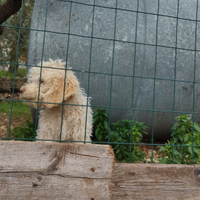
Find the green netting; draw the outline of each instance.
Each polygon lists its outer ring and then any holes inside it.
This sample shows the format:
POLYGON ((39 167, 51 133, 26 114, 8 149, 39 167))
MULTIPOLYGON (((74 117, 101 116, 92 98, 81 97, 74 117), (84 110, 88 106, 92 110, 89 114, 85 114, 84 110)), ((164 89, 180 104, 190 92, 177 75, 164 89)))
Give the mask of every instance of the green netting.
MULTIPOLYGON (((16 79, 16 71, 18 63, 18 54, 20 35, 22 29, 26 30, 39 31, 44 33, 43 38, 42 48, 44 51, 46 33, 61 34, 66 34, 68 38, 66 58, 66 64, 68 60, 70 36, 76 36, 91 39, 90 46, 89 69, 84 72, 89 74, 88 75, 87 101, 87 105, 82 105, 68 104, 66 105, 82 106, 86 106, 86 113, 85 132, 84 143, 87 143, 86 138, 86 130, 88 109, 89 105, 90 87, 90 74, 98 74, 111 76, 110 83, 110 98, 108 106, 97 106, 91 105, 92 109, 99 108, 103 108, 108 109, 108 128, 111 124, 111 118, 110 118, 112 109, 119 109, 131 111, 131 133, 133 128, 133 117, 132 113, 135 111, 147 111, 152 112, 152 137, 150 143, 132 143, 132 133, 130 136, 130 142, 126 143, 110 142, 110 129, 108 129, 108 137, 106 142, 95 141, 95 143, 104 144, 114 144, 129 145, 129 162, 132 162, 132 145, 144 145, 151 146, 152 148, 151 162, 153 162, 153 146, 165 146, 165 144, 154 144, 154 117, 155 113, 164 112, 173 114, 172 129, 172 144, 166 145, 172 147, 172 163, 174 163, 174 147, 192 147, 193 161, 194 164, 194 147, 200 147, 199 145, 194 145, 194 115, 199 115, 200 113, 195 112, 195 84, 199 84, 200 82, 195 79, 196 75, 197 55, 200 51, 197 48, 198 24, 200 20, 198 20, 198 0, 196 4, 196 20, 192 19, 179 17, 179 10, 181 1, 177 0, 177 15, 175 16, 160 14, 160 0, 158 0, 157 13, 154 13, 139 11, 139 0, 137 0, 137 6, 134 10, 119 8, 118 5, 118 0, 116 0, 115 7, 110 7, 97 5, 95 0, 94 1, 93 5, 86 3, 73 1, 61 0, 60 1, 70 3, 69 22, 69 26, 68 33, 59 32, 46 30, 48 7, 48 0, 46 0, 45 20, 44 25, 44 29, 35 29, 24 27, 21 25, 24 1, 22 0, 22 7, 20 11, 20 22, 18 26, 1 25, 5 28, 9 28, 18 29, 18 38, 16 55, 16 59, 15 63, 9 62, 0 62, 0 64, 15 64, 13 87, 14 88, 16 79), (93 39, 99 39, 113 42, 112 57, 112 64, 110 73, 91 71, 91 62, 93 50, 93 39), (92 28, 91 35, 87 36, 76 34, 70 32, 70 27, 72 8, 73 4, 79 4, 93 7, 92 18, 92 28), (133 74, 125 75, 114 73, 115 45, 116 42, 121 42, 130 44, 134 44, 134 57, 133 74), (112 106, 112 96, 113 76, 125 77, 133 78, 131 100, 132 98, 131 108, 112 106), (115 11, 114 26, 114 32, 113 39, 103 38, 94 36, 94 15, 96 7, 108 9, 115 11), (143 45, 155 47, 155 65, 153 77, 149 76, 141 76, 135 75, 135 63, 137 50, 136 45, 143 45), (153 104, 151 109, 134 108, 133 101, 134 103, 134 78, 153 79, 153 104), (135 38, 134 42, 116 39, 117 11, 124 11, 136 13, 135 38), (174 144, 175 114, 192 114, 192 120, 193 124, 192 133, 192 145, 187 144, 183 145, 174 144), (161 110, 155 109, 155 100, 156 96, 155 94, 156 80, 171 81, 174 83, 173 101, 173 111, 169 110, 161 110), (137 42, 138 20, 138 14, 142 14, 156 16, 156 40, 155 44, 152 44, 137 42), (157 77, 157 59, 158 47, 162 47, 168 49, 175 49, 174 79, 166 78, 161 78, 157 77), (193 105, 192 112, 181 112, 175 110, 176 84, 178 82, 193 83, 193 105), (182 50, 194 52, 194 80, 177 80, 177 51, 182 50), (175 47, 158 44, 158 39, 159 17, 164 17, 171 18, 176 20, 176 30, 175 47), (195 47, 194 49, 178 47, 178 26, 179 20, 185 20, 195 22, 195 47)), ((8 134, 8 136, 1 139, 21 139, 28 140, 30 139, 18 138, 14 138, 10 136, 11 128, 13 102, 22 101, 20 100, 14 100, 14 90, 12 92, 10 116, 8 134)), ((60 139, 53 141, 64 142, 84 142, 82 141, 61 141, 63 118, 62 116, 60 127, 60 139)), ((42 50, 41 61, 41 66, 39 66, 20 64, 25 66, 32 67, 49 68, 42 65, 44 55, 42 50)), ((37 127, 38 115, 38 107, 39 103, 45 103, 39 101, 39 96, 38 94, 35 131, 37 127)), ((63 115, 65 103, 60 103, 58 105, 62 105, 62 115, 63 115)), ((76 72, 81 72, 81 70, 72 70, 76 72)), ((40 86, 41 80, 39 83, 39 93, 40 95, 40 86)), ((65 70, 65 80, 66 78, 67 70, 65 70)), ((0 99, 0 100, 11 101, 7 99, 0 99)), ((40 78, 42 74, 42 70, 40 71, 40 78)), ((63 94, 65 90, 65 85, 64 87, 63 94)), ((63 102, 64 102, 64 94, 63 96, 63 102)), ((35 138, 36 136, 36 130, 35 132, 35 138)))

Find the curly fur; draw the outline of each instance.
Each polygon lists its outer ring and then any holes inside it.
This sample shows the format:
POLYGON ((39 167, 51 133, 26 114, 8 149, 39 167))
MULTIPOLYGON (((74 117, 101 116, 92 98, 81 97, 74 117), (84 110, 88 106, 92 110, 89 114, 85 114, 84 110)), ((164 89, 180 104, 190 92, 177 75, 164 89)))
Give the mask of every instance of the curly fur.
MULTIPOLYGON (((28 74, 28 83, 20 88, 21 93, 20 97, 24 100, 28 100, 27 104, 33 108, 37 108, 37 104, 39 89, 39 79, 40 81, 40 88, 39 101, 42 103, 38 103, 38 107, 41 109, 39 113, 39 120, 37 134, 37 139, 56 140, 60 139, 61 120, 62 112, 62 104, 53 104, 56 103, 63 103, 63 94, 64 96, 64 104, 75 104, 73 105, 64 105, 63 112, 63 116, 62 133, 61 138, 62 140, 79 141, 84 141, 85 133, 86 129, 86 141, 91 141, 90 137, 92 132, 92 109, 89 107, 87 108, 87 97, 83 89, 80 88, 79 83, 76 77, 72 71, 68 68, 66 73, 65 92, 64 91, 65 69, 65 64, 60 60, 56 60, 54 61, 50 59, 49 62, 43 62, 43 66, 44 66, 49 68, 33 67, 31 68, 28 74), (86 109, 87 109, 87 125, 86 124, 86 109), (40 72, 41 74, 41 81, 40 78, 40 72)), ((42 66, 39 63, 38 66, 42 66)), ((88 102, 90 99, 88 97, 88 102)), ((88 105, 90 105, 89 101, 88 105)))

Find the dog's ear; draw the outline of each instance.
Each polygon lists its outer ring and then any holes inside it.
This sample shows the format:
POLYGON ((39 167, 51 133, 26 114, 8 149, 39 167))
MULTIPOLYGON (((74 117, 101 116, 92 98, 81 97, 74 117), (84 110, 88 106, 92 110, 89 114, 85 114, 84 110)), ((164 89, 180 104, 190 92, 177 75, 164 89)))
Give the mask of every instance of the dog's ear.
POLYGON ((77 91, 78 87, 79 87, 79 83, 76 77, 73 75, 75 77, 71 78, 67 77, 66 78, 65 88, 64 87, 64 78, 57 78, 54 82, 50 90, 45 94, 41 96, 43 102, 48 102, 52 104, 45 104, 45 107, 47 107, 51 108, 58 105, 55 103, 62 103, 63 101, 63 94, 64 96, 64 100, 66 100, 71 97, 74 96, 77 91), (64 88, 65 90, 64 92, 64 88))
MULTIPOLYGON (((71 97, 74 96, 77 91, 78 87, 79 87, 79 83, 77 79, 76 80, 76 76, 75 79, 70 79, 67 81, 66 82, 65 87, 64 100, 66 100, 71 97)), ((62 97, 63 99, 63 94, 62 97)), ((64 91, 64 88, 63 89, 64 91)))

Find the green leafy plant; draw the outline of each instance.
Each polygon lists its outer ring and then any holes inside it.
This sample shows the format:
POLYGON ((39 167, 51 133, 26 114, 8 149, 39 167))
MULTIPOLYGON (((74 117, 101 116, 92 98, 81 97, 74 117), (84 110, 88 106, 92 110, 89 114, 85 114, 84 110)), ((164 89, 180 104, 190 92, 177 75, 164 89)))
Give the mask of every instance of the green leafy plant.
MULTIPOLYGON (((116 144, 111 144, 114 150, 116 159, 121 161, 124 162, 128 162, 130 158, 130 145, 121 144, 120 143, 131 143, 129 142, 136 143, 140 143, 143 136, 142 133, 146 135, 146 128, 147 128, 143 123, 139 122, 132 122, 132 137, 131 134, 131 121, 129 120, 122 120, 115 123, 113 123, 113 127, 110 136, 110 142, 118 143, 120 144, 116 144)), ((139 147, 135 144, 132 147, 131 156, 132 154, 132 162, 144 161, 145 157, 145 153, 143 153, 139 147)))
POLYGON ((174 125, 174 131, 172 127, 172 129, 171 140, 166 143, 165 146, 159 146, 160 149, 159 149, 158 153, 162 153, 162 157, 160 161, 160 163, 166 163, 168 164, 173 162, 177 164, 188 164, 199 163, 200 161, 200 126, 196 123, 191 121, 192 115, 182 115, 175 118, 177 121, 174 125), (196 145, 198 147, 192 147, 192 145, 196 145), (174 142, 172 143, 173 139, 174 138, 174 142), (178 146, 172 146, 174 145, 172 144, 176 145, 178 146), (189 146, 184 146, 184 145, 188 145, 189 146), (173 136, 174 133, 174 137, 173 136))
POLYGON ((130 150, 130 145, 119 144, 121 143, 130 143, 130 128, 131 124, 129 120, 122 120, 112 124, 113 125, 111 133, 110 132, 109 142, 118 143, 118 144, 111 144, 114 150, 116 159, 121 161, 126 162, 129 160, 130 150))
MULTIPOLYGON (((143 123, 135 121, 134 125, 132 129, 132 143, 140 143, 142 139, 143 136, 142 133, 145 134, 147 134, 146 130, 147 128, 148 127, 143 124, 143 123)), ((146 157, 145 153, 143 152, 142 151, 138 146, 134 145, 134 149, 132 153, 132 162, 143 161, 144 161, 145 157, 146 157)))
POLYGON ((109 130, 108 123, 108 115, 105 110, 106 109, 102 109, 100 108, 96 111, 94 111, 93 117, 93 121, 95 129, 95 134, 96 138, 100 141, 105 141, 106 137, 108 134, 108 128, 109 130))
POLYGON ((143 136, 142 134, 146 134, 146 128, 147 128, 143 123, 137 122, 132 122, 132 133, 131 130, 131 121, 129 120, 122 120, 115 123, 112 123, 112 128, 108 127, 108 115, 104 109, 97 109, 99 110, 95 111, 93 116, 94 118, 94 126, 95 134, 96 138, 100 141, 108 141, 111 143, 117 143, 115 144, 111 144, 114 150, 116 159, 121 162, 129 162, 130 156, 130 151, 131 153, 132 157, 131 158, 132 162, 144 161, 145 157, 145 153, 141 151, 141 150, 135 143, 140 143, 143 136), (135 144, 133 146, 132 144, 132 149, 130 150, 130 145, 128 144, 122 144, 125 143, 130 143, 130 142, 135 144))
POLYGON ((145 162, 146 158, 146 154, 138 147, 134 145, 134 151, 132 153, 132 162, 135 163, 141 162, 145 162))
POLYGON ((12 137, 22 139, 20 140, 27 139, 34 139, 35 127, 34 123, 30 122, 28 118, 27 121, 26 119, 22 126, 16 127, 11 131, 11 135, 12 137))

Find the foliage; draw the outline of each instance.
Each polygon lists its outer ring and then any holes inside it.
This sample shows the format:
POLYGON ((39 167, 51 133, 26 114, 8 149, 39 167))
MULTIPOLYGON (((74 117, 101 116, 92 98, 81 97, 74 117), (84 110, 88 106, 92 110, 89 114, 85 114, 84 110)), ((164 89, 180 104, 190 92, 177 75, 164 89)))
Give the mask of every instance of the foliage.
POLYGON ((126 162, 129 160, 130 152, 130 145, 124 145, 119 143, 131 143, 130 142, 130 121, 128 120, 124 120, 120 121, 116 122, 118 123, 113 123, 113 127, 111 132, 110 135, 109 142, 112 142, 117 143, 119 144, 112 144, 112 146, 114 150, 116 159, 121 161, 126 162))
MULTIPOLYGON (((32 118, 31 117, 30 107, 29 107, 21 102, 13 102, 12 115, 12 117, 19 118, 23 116, 28 118, 32 118)), ((1 102, 0 105, 0 113, 5 113, 6 115, 10 115, 11 107, 11 101, 7 101, 5 102, 1 102)))
POLYGON ((25 139, 34 139, 35 130, 35 126, 34 123, 30 122, 29 119, 26 119, 22 126, 16 127, 11 131, 11 137, 18 138, 22 140, 25 139))
MULTIPOLYGON (((0 52, 1 62, 10 63, 16 63, 16 56, 18 56, 18 61, 26 62, 27 53, 28 47, 29 30, 25 29, 19 29, 20 25, 20 22, 21 10, 22 9, 23 10, 22 14, 21 23, 21 27, 29 28, 30 26, 31 19, 34 2, 34 0, 25 0, 21 9, 17 13, 13 15, 8 19, 7 19, 3 25, 7 26, 9 27, 4 27, 4 31, 0 38, 0 52), (18 43, 18 39, 19 41, 19 46, 18 43), (18 54, 17 51, 17 47, 18 49, 18 54)), ((13 73, 14 71, 15 65, 10 65, 9 71, 13 73)), ((6 0, 0 0, 0 5, 2 5, 5 1, 6 0)), ((7 66, 7 64, 6 64, 2 64, 0 65, 7 66)))
POLYGON ((106 139, 110 142, 114 150, 116 159, 122 162, 129 162, 130 156, 130 152, 132 156, 132 158, 131 156, 132 162, 144 161, 145 157, 145 153, 143 153, 139 147, 137 147, 136 143, 140 143, 142 138, 142 134, 146 134, 146 128, 147 128, 143 123, 137 122, 132 122, 132 126, 130 120, 122 120, 115 123, 112 123, 112 128, 108 127, 108 116, 105 110, 103 109, 98 109, 94 114, 95 135, 98 140, 101 141, 105 141, 106 139), (130 151, 130 147, 129 142, 134 143, 134 145, 132 145, 132 149, 130 151), (129 143, 127 144, 122 144, 124 143, 129 143), (132 135, 131 132, 131 128, 132 130, 132 135), (116 144, 112 144, 113 143, 118 143, 116 144))
MULTIPOLYGON (((15 77, 20 77, 21 78, 27 75, 27 69, 18 68, 16 72, 16 76, 15 77)), ((0 70, 0 78, 5 77, 14 78, 14 74, 15 73, 11 73, 8 71, 4 70, 0 70)))
POLYGON ((162 152, 162 158, 159 163, 166 163, 168 164, 173 162, 176 164, 188 164, 199 163, 200 161, 200 127, 199 125, 191 120, 192 116, 193 115, 183 115, 175 118, 177 121, 174 126, 174 132, 172 127, 172 133, 171 135, 172 139, 165 144, 165 146, 159 146, 159 152, 162 152), (192 145, 196 145, 199 146, 199 147, 192 147, 192 145), (173 132, 174 134, 174 142, 172 143, 173 139, 173 132), (177 145, 178 146, 172 146, 174 145, 172 144, 177 145), (188 146, 183 146, 185 145, 190 145, 188 146), (194 162, 193 160, 194 157, 194 162))
POLYGON ((145 157, 145 155, 141 150, 140 148, 136 146, 136 143, 140 143, 143 136, 142 133, 144 134, 147 132, 145 132, 147 127, 142 123, 138 122, 132 122, 132 135, 131 132, 131 121, 129 120, 121 120, 116 123, 112 123, 113 127, 110 136, 109 142, 117 143, 119 144, 112 144, 115 154, 115 156, 117 160, 121 160, 123 162, 129 162, 130 156, 130 145, 120 144, 121 143, 134 143, 134 145, 132 145, 132 149, 131 153, 132 157, 132 162, 143 161, 145 157))
POLYGON ((146 154, 138 147, 134 145, 134 149, 132 153, 132 162, 135 163, 141 162, 145 162, 146 156, 146 154))
MULTIPOLYGON (((132 130, 132 143, 141 143, 141 142, 143 135, 141 134, 147 134, 146 130, 147 128, 148 127, 143 124, 144 123, 139 122, 135 122, 133 127, 132 130)), ((138 147, 135 145, 134 146, 132 154, 132 162, 134 162, 134 163, 138 161, 144 161, 144 160, 146 156, 144 152, 142 152, 142 150, 138 147)))
POLYGON ((93 121, 95 128, 95 134, 96 138, 100 141, 104 141, 106 138, 106 136, 108 132, 108 115, 104 109, 99 108, 96 112, 95 110, 93 116, 93 121))

